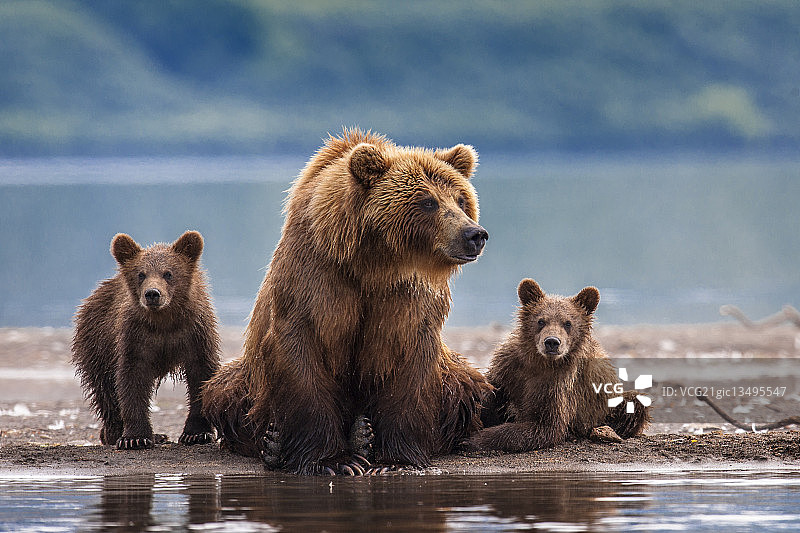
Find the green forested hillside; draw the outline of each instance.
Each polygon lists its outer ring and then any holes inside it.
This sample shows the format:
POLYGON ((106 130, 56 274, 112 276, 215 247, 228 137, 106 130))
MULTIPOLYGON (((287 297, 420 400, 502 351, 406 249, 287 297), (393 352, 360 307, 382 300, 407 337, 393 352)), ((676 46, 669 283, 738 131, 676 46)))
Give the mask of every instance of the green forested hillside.
POLYGON ((313 149, 325 133, 353 124, 382 131, 402 143, 446 145, 463 140, 489 150, 569 150, 792 149, 800 145, 800 4, 795 1, 490 1, 405 1, 140 0, 135 2, 99 0, 4 0, 0 8, 0 155, 265 152, 313 149))

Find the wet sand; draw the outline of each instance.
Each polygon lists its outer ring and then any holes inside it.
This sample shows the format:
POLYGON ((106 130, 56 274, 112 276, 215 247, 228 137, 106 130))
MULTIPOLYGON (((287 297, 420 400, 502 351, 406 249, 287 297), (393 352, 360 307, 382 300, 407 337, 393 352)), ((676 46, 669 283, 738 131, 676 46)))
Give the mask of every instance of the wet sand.
MULTIPOLYGON (((245 474, 264 472, 261 462, 229 453, 214 445, 188 447, 172 442, 147 451, 119 451, 99 444, 99 423, 85 400, 69 360, 70 329, 43 328, 0 328, 0 465, 6 472, 43 475, 98 475, 142 473, 198 473, 245 474)), ((485 452, 436 458, 427 473, 481 474, 509 472, 619 470, 645 471, 676 468, 740 469, 745 468, 800 468, 800 433, 797 427, 762 433, 744 432, 726 423, 701 401, 655 402, 655 422, 643 436, 620 443, 569 442, 551 449, 519 454, 485 452), (671 414, 659 418, 659 408, 671 414)), ((710 324, 655 326, 597 326, 596 334, 610 356, 652 360, 672 368, 693 360, 739 361, 743 360, 788 361, 800 360, 800 330, 787 325, 755 331, 734 323, 710 324)), ((724 399, 718 403, 746 422, 764 423, 800 414, 799 376, 789 375, 777 365, 773 375, 761 376, 764 381, 784 384, 789 391, 778 400, 758 402, 745 409, 724 399)), ((480 367, 486 367, 494 345, 507 333, 507 328, 495 325, 478 328, 446 328, 445 341, 480 367)), ((184 387, 169 380, 163 382, 153 403, 151 417, 156 432, 168 434, 173 442, 179 437, 186 412, 184 387)), ((241 346, 242 328, 223 328, 223 360, 237 357, 241 346)), ((726 386, 750 385, 745 377, 739 384, 734 377, 726 386)))

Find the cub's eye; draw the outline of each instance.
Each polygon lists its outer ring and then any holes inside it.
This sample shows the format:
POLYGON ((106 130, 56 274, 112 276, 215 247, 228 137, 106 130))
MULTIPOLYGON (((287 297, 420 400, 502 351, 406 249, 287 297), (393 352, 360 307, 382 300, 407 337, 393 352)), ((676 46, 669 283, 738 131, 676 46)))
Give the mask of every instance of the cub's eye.
POLYGON ((138 279, 140 283, 144 281, 146 278, 146 274, 143 272, 139 272, 138 277, 138 279))
POLYGON ((168 271, 163 274, 163 278, 168 282, 172 280, 172 276, 173 277, 171 272, 168 271))
POLYGON ((437 201, 432 197, 427 197, 422 199, 419 204, 422 208, 424 210, 428 212, 432 212, 438 209, 439 205, 437 201))
POLYGON ((572 325, 571 321, 566 321, 564 324, 564 329, 565 329, 567 333, 569 333, 572 327, 572 325))
POLYGON ((545 326, 546 324, 545 320, 543 319, 539 319, 538 321, 538 325, 540 328, 545 326))

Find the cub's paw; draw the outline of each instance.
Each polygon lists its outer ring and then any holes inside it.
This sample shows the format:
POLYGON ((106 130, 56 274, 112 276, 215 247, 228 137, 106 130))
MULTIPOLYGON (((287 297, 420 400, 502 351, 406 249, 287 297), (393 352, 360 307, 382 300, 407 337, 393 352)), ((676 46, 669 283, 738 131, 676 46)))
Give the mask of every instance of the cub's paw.
POLYGON ((373 454, 373 445, 375 438, 372 426, 369 418, 364 415, 360 415, 356 419, 351 429, 351 434, 350 439, 353 456, 363 463, 370 464, 368 459, 372 458, 373 454))
POLYGON ((215 436, 213 432, 203 432, 194 434, 184 433, 179 437, 179 443, 186 445, 206 444, 211 443, 215 441, 215 436))
POLYGON ((262 460, 267 468, 273 470, 280 468, 282 464, 281 458, 280 435, 274 424, 270 423, 262 439, 260 455, 262 460))
POLYGON ((149 437, 125 437, 123 436, 117 441, 116 446, 118 450, 131 450, 153 448, 154 446, 154 439, 149 437))
POLYGON ((169 443, 169 440, 168 435, 164 434, 154 434, 153 437, 154 444, 160 445, 169 443))

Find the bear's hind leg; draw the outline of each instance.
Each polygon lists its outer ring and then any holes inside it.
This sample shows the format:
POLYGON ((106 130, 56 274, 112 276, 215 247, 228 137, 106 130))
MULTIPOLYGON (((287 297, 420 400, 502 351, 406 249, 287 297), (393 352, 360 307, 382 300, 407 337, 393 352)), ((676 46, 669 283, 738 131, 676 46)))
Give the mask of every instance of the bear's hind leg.
POLYGON ((202 414, 216 430, 221 442, 222 447, 245 456, 254 457, 261 455, 262 448, 257 441, 256 435, 260 433, 253 420, 248 414, 253 405, 250 396, 249 382, 250 376, 246 369, 243 358, 239 358, 221 367, 202 387, 202 414))
POLYGON ((481 403, 484 398, 489 395, 492 388, 478 370, 472 367, 458 354, 451 352, 442 373, 442 409, 440 413, 440 445, 439 454, 447 454, 452 452, 455 448, 482 428, 481 419, 481 403))

